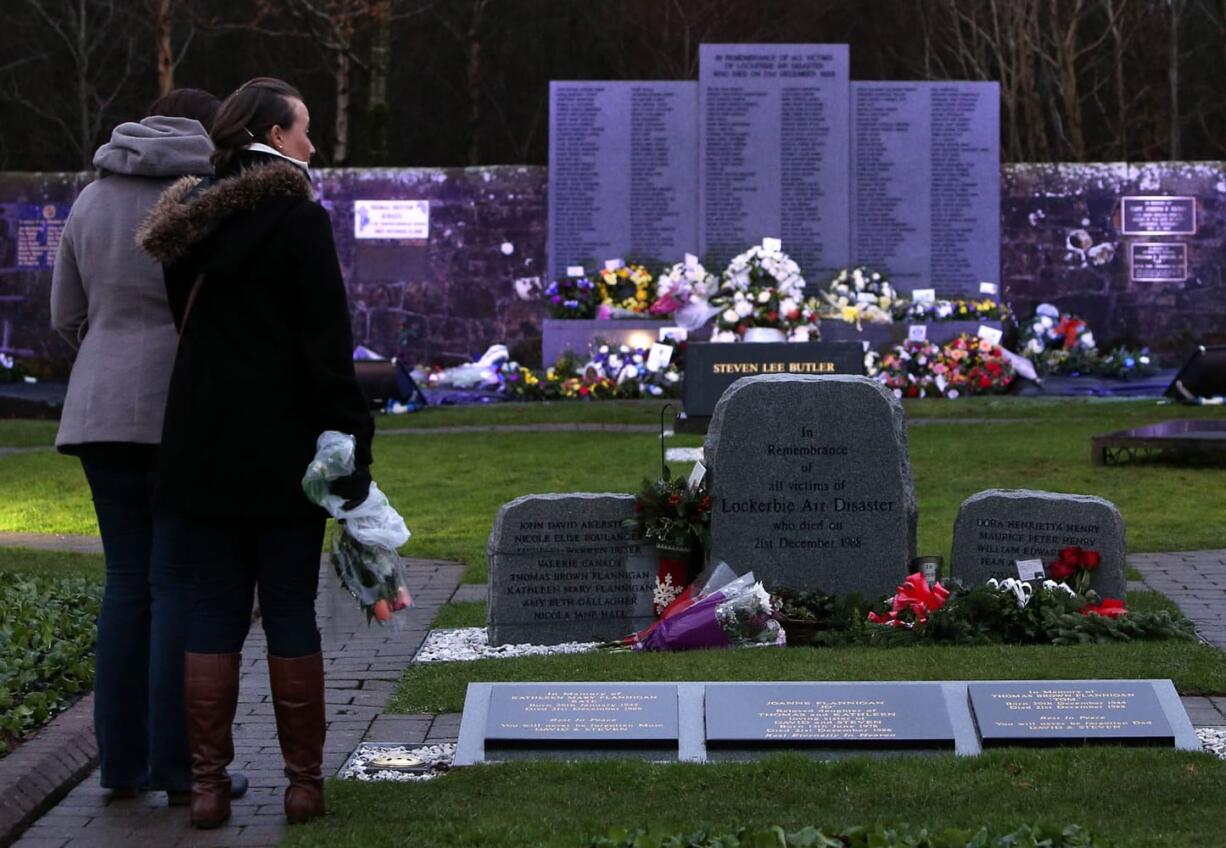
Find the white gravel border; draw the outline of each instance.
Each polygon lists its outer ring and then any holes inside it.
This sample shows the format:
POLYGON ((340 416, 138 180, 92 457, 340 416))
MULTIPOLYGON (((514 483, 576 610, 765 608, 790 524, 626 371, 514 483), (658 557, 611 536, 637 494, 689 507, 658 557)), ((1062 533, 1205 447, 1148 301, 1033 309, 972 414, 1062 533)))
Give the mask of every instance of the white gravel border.
POLYGON ((602 643, 596 642, 574 642, 551 645, 518 644, 489 647, 486 629, 480 626, 470 628, 438 629, 430 631, 412 662, 421 663, 460 661, 471 661, 483 659, 562 654, 574 654, 592 652, 602 643))
POLYGON ((1201 741, 1205 751, 1220 759, 1226 759, 1226 727, 1220 726, 1196 728, 1196 732, 1201 741))

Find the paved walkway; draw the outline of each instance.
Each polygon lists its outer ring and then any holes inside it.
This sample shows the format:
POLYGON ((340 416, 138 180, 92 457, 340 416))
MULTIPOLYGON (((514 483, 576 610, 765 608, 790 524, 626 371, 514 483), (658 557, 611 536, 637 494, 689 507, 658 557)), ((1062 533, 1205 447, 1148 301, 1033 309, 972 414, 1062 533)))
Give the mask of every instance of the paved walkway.
MULTIPOLYGON (((104 848, 108 846, 239 846, 243 848, 277 845, 287 832, 281 803, 285 785, 267 677, 266 644, 262 629, 255 625, 247 639, 236 723, 234 768, 247 774, 252 787, 243 799, 235 801, 233 819, 225 826, 213 831, 195 831, 188 825, 186 808, 167 808, 164 793, 148 793, 138 799, 108 802, 108 792, 100 787, 96 770, 36 823, 14 844, 20 848, 104 848)), ((463 566, 445 562, 409 561, 408 582, 415 604, 407 615, 404 629, 395 631, 368 624, 354 602, 338 588, 330 567, 323 567, 318 612, 324 642, 328 728, 323 769, 325 776, 333 775, 360 741, 456 741, 459 716, 380 716, 402 672, 418 649, 438 608, 450 599, 458 584, 463 566)))

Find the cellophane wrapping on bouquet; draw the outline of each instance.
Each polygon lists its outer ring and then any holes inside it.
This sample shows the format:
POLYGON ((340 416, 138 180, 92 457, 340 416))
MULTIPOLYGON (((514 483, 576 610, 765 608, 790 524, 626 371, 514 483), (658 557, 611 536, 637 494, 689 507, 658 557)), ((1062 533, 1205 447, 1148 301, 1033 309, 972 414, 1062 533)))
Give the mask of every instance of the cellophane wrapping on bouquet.
POLYGON ((770 595, 750 572, 707 593, 687 606, 661 619, 648 631, 632 643, 635 650, 681 650, 762 645, 784 645, 786 637, 776 618, 770 595))
POLYGON ((352 474, 355 468, 355 444, 353 436, 335 431, 325 431, 318 437, 316 454, 301 483, 309 500, 325 509, 337 522, 331 537, 331 560, 342 585, 366 613, 367 621, 376 620, 383 624, 403 625, 404 616, 395 614, 412 606, 398 550, 412 536, 403 519, 391 505, 386 495, 372 482, 367 499, 351 510, 344 509, 345 499, 331 493, 329 485, 332 481, 352 474))

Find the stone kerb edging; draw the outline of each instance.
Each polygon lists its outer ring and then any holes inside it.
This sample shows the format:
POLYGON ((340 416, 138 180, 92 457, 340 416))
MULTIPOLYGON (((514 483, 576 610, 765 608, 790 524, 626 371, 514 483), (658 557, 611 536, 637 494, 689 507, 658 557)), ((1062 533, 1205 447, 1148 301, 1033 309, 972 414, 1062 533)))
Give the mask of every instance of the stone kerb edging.
POLYGON ((91 692, 67 710, 55 717, 34 736, 0 761, 0 847, 11 845, 29 825, 66 795, 69 791, 88 775, 99 760, 92 718, 94 698, 91 692))

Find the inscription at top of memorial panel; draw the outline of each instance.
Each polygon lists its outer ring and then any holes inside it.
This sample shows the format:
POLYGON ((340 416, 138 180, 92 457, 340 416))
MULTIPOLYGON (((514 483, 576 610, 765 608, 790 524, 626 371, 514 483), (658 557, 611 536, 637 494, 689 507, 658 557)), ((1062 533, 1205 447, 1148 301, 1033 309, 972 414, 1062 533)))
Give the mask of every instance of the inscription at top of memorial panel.
POLYGON ((735 255, 768 237, 781 238, 785 252, 798 262, 809 279, 817 281, 846 265, 849 254, 848 221, 848 45, 799 44, 704 44, 700 46, 699 229, 702 257, 708 267, 721 268, 735 255))
POLYGON ((548 256, 550 276, 563 277, 568 267, 582 264, 590 272, 606 260, 619 258, 655 264, 674 260, 697 249, 697 84, 692 82, 554 82, 550 84, 549 200, 548 256))
POLYGON ((632 743, 661 742, 675 746, 678 735, 678 707, 676 686, 667 684, 558 684, 510 684, 494 686, 491 691, 485 735, 487 746, 526 744, 536 746, 575 743, 632 743))
POLYGON ((1049 744, 1054 742, 1105 741, 1146 741, 1174 745, 1174 734, 1151 682, 1123 680, 1084 680, 1086 681, 973 683, 967 686, 975 720, 984 744, 1049 744))

